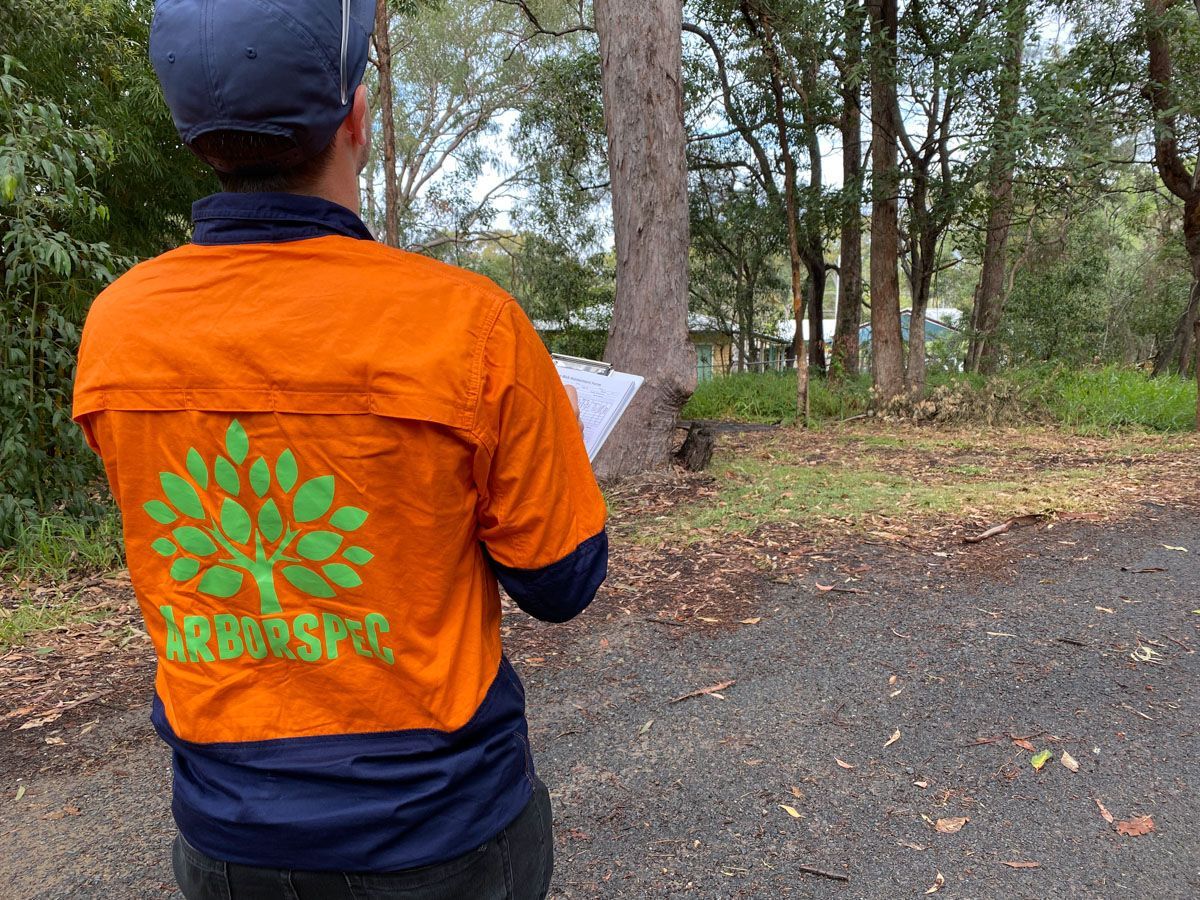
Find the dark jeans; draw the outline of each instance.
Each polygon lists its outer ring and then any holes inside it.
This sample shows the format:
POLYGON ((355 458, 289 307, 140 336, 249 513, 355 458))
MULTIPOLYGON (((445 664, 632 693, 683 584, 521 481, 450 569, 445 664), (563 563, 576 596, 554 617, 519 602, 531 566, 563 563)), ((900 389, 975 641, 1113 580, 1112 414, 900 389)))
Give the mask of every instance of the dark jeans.
POLYGON ((553 866, 553 843, 550 801, 547 789, 538 781, 530 802, 514 822, 483 846, 450 861, 395 873, 305 872, 251 867, 210 859, 178 836, 172 849, 175 876, 187 900, 541 900, 548 892, 553 866))

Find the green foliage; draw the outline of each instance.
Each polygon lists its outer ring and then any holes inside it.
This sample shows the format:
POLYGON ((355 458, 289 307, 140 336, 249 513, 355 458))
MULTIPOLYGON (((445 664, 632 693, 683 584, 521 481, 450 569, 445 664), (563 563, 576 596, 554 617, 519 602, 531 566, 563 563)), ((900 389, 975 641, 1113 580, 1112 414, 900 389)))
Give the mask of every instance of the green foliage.
MULTIPOLYGON (((793 424, 796 418, 796 372, 737 373, 700 383, 682 413, 685 418, 709 420, 728 420, 755 423, 774 423, 793 424)), ((810 384, 810 399, 813 422, 835 421, 864 412, 869 401, 869 377, 864 376, 857 379, 830 383, 822 379, 811 379, 810 384)))
MULTIPOLYGON (((1102 433, 1123 430, 1162 432, 1187 432, 1195 426, 1197 388, 1195 382, 1173 377, 1151 379, 1142 370, 1114 367, 1074 370, 1062 367, 1015 370, 990 383, 978 376, 930 371, 929 388, 988 398, 990 403, 1011 404, 1024 420, 1040 418, 1086 432, 1102 433)), ((700 384, 682 413, 685 418, 792 424, 795 420, 796 373, 737 374, 700 384)), ((834 386, 818 378, 810 383, 814 423, 837 421, 866 412, 870 401, 870 380, 865 374, 855 381, 834 386)))
POLYGON ((1130 429, 1158 432, 1187 432, 1195 427, 1197 384, 1193 381, 1171 376, 1154 378, 1139 370, 1106 367, 1101 369, 1071 371, 1062 369, 1025 374, 1058 422, 1081 431, 1099 433, 1130 429))
POLYGON ((71 576, 109 571, 123 565, 123 550, 120 520, 115 510, 110 509, 103 517, 88 521, 72 515, 54 515, 27 521, 22 525, 10 547, 0 553, 0 574, 24 581, 64 580, 71 576))
POLYGON ((12 543, 38 514, 58 508, 76 516, 96 513, 87 491, 99 471, 70 418, 74 359, 79 337, 77 309, 108 280, 119 263, 106 243, 79 239, 77 227, 103 222, 109 214, 95 185, 95 175, 111 158, 111 145, 101 133, 71 125, 68 115, 56 104, 30 95, 20 63, 5 55, 0 80, 0 265, 4 271, 0 292, 0 547, 12 543))

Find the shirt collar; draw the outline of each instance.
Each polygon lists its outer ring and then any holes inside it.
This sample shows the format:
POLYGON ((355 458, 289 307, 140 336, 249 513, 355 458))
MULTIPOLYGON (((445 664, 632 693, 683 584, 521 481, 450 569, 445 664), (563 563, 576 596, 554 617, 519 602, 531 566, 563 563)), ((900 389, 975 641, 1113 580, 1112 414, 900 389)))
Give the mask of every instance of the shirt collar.
POLYGON ((237 193, 221 192, 195 202, 192 209, 194 228, 193 243, 205 245, 287 242, 334 235, 340 235, 363 240, 373 240, 373 236, 359 217, 347 208, 319 197, 286 193, 237 193))

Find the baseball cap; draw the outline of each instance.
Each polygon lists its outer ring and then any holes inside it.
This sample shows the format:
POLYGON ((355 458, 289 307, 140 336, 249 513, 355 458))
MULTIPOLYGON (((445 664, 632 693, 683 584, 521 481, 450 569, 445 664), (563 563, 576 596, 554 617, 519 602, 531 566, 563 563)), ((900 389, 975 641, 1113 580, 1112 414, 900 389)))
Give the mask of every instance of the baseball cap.
MULTIPOLYGON (((375 0, 157 0, 150 37, 150 56, 179 135, 190 148, 198 136, 215 131, 236 131, 278 136, 282 148, 272 159, 256 161, 288 169, 324 151, 348 113, 353 94, 363 79, 374 22, 375 0)), ((198 154, 220 172, 237 172, 240 162, 198 154)))

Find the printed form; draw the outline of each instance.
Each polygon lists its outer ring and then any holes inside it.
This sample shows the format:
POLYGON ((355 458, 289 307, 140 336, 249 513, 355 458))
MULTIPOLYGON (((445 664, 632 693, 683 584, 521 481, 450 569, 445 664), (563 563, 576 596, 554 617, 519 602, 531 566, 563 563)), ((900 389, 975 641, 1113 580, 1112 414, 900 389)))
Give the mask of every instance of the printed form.
POLYGON ((594 459, 644 381, 643 377, 612 370, 606 363, 554 355, 554 361, 563 383, 575 387, 578 393, 580 413, 585 444, 590 460, 594 459))

